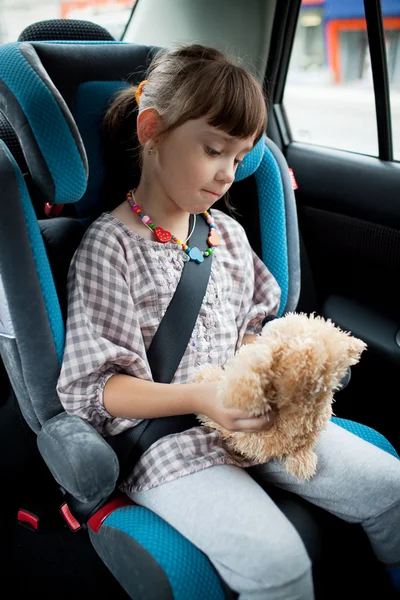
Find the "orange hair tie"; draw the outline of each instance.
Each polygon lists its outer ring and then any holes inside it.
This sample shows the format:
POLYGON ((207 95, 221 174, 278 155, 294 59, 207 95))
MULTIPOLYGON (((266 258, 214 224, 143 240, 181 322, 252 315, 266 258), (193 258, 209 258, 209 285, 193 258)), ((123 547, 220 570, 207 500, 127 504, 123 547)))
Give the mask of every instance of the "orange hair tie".
POLYGON ((141 94, 142 96, 144 86, 146 85, 148 80, 144 80, 140 82, 136 91, 135 96, 137 104, 138 104, 139 106, 141 94))

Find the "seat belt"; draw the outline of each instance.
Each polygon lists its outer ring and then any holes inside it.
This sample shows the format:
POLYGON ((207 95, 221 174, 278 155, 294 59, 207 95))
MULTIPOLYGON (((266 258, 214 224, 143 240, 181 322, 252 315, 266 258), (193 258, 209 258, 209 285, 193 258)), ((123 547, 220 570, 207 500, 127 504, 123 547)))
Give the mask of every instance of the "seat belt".
MULTIPOLYGON (((199 264, 190 260, 185 262, 180 280, 173 297, 167 309, 147 352, 148 362, 155 382, 164 383, 171 382, 186 350, 204 298, 210 276, 212 260, 212 254, 199 264)), ((142 454, 157 440, 168 435, 183 431, 199 424, 195 415, 178 415, 144 420, 136 426, 116 436, 111 436, 106 439, 117 454, 120 464, 120 473, 117 484, 121 483, 130 473, 142 454)), ((209 227, 204 218, 198 218, 191 239, 191 247, 203 248, 209 233, 209 227)), ((193 217, 191 217, 190 228, 192 227, 193 217)))
MULTIPOLYGON (((154 382, 170 384, 185 352, 200 310, 209 280, 211 268, 212 254, 200 264, 190 260, 185 262, 180 280, 174 295, 167 309, 147 352, 147 356, 154 382)), ((196 226, 190 241, 192 247, 203 247, 209 234, 209 227, 204 218, 196 220, 196 226)))

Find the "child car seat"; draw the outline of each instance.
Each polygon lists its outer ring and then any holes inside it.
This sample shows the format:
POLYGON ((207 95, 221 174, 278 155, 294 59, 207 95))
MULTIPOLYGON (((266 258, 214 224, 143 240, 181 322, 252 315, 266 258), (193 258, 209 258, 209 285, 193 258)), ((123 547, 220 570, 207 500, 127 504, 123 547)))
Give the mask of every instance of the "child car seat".
MULTIPOLYGON (((0 47, 0 105, 19 138, 30 176, 27 183, 5 143, 0 144, 0 177, 3 191, 0 204, 0 352, 26 421, 38 437, 39 448, 56 481, 69 493, 70 502, 63 507, 64 515, 73 530, 82 526, 72 508, 74 499, 91 510, 87 516, 87 529, 93 545, 105 563, 130 596, 136 598, 214 599, 234 596, 223 585, 207 558, 176 531, 149 510, 133 505, 127 498, 114 493, 118 474, 118 460, 110 445, 85 421, 64 412, 56 394, 56 385, 63 354, 65 318, 65 284, 68 265, 87 226, 105 210, 110 210, 123 200, 122 193, 135 184, 138 173, 132 172, 131 180, 120 182, 120 172, 105 169, 100 130, 101 119, 113 94, 126 85, 126 80, 136 83, 142 78, 155 49, 126 43, 10 43, 0 47), (37 221, 32 197, 37 207, 42 203, 71 205, 69 216, 37 221), (118 192, 112 197, 103 192, 111 189, 118 192), (29 312, 25 309, 29 297, 29 312)), ((232 190, 233 201, 244 214, 242 221, 252 242, 253 223, 260 223, 261 239, 258 251, 280 284, 283 294, 279 314, 295 309, 299 292, 298 242, 295 204, 285 159, 273 143, 263 139, 249 155, 232 190), (242 203, 250 190, 259 203, 242 203)), ((357 433, 395 454, 394 450, 383 436, 360 425, 357 433)), ((355 427, 339 420, 339 425, 355 427)), ((114 155, 114 167, 120 160, 114 155)))

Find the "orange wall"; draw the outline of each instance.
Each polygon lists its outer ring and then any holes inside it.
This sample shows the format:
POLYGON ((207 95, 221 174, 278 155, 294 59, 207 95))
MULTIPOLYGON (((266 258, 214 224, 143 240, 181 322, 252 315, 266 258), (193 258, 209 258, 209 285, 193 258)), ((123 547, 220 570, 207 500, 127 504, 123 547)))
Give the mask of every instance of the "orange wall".
POLYGON ((110 5, 110 7, 114 4, 128 7, 133 6, 135 0, 67 0, 61 3, 61 18, 66 18, 70 11, 90 6, 103 5, 110 5))
MULTIPOLYGON (((340 51, 339 40, 340 31, 357 30, 366 30, 366 23, 365 19, 339 19, 335 20, 329 21, 326 26, 327 52, 328 65, 332 68, 334 75, 334 81, 337 82, 341 81, 340 51)), ((383 17, 384 30, 393 29, 400 29, 400 17, 383 17)))

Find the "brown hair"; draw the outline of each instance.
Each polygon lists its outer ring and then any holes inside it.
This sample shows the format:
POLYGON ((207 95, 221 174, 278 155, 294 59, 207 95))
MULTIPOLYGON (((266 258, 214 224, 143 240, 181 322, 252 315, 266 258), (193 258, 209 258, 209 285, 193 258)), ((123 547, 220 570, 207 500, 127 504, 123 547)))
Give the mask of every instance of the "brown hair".
MULTIPOLYGON (((266 105, 261 86, 248 70, 230 60, 218 50, 197 44, 193 44, 168 51, 160 51, 153 60, 146 76, 147 81, 140 98, 140 109, 155 107, 167 125, 164 134, 192 119, 196 119, 208 115, 208 123, 235 137, 246 138, 255 135, 255 143, 259 140, 266 128, 266 105)), ((132 86, 119 93, 108 109, 104 119, 104 126, 112 131, 122 126, 124 120, 136 107, 135 93, 138 86, 132 86)))
MULTIPOLYGON (((155 108, 163 118, 166 126, 162 134, 166 134, 189 120, 207 116, 209 125, 216 127, 234 137, 243 138, 255 136, 255 144, 260 139, 266 128, 267 117, 266 103, 261 86, 253 75, 246 69, 216 49, 198 44, 190 44, 168 51, 160 50, 152 61, 145 77, 147 81, 140 97, 140 109, 151 107, 155 108)), ((104 130, 110 141, 126 140, 130 139, 129 150, 140 147, 136 137, 136 129, 127 133, 126 128, 132 128, 133 117, 137 110, 135 95, 138 86, 132 86, 117 94, 109 107, 103 121, 104 130)))

